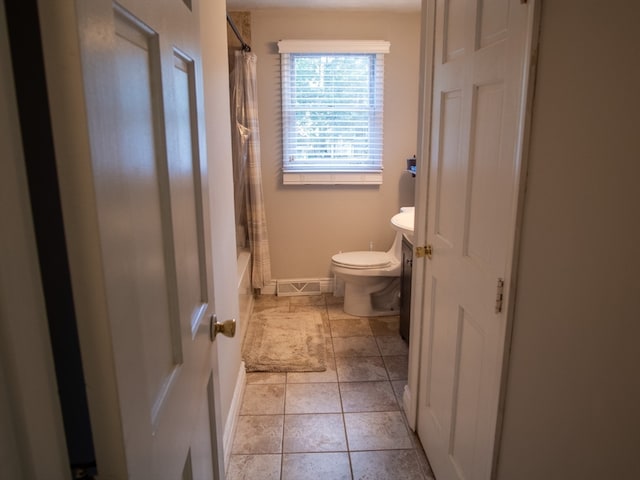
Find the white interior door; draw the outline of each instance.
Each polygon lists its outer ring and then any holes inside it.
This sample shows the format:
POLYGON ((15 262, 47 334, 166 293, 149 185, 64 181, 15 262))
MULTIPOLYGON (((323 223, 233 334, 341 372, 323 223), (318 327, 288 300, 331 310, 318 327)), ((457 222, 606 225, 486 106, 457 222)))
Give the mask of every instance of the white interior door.
MULTIPOLYGON (((72 127, 77 152, 86 146, 89 155, 59 155, 65 225, 69 242, 71 270, 99 474, 100 478, 162 479, 223 478, 217 395, 217 371, 215 345, 210 339, 210 319, 214 312, 212 265, 216 257, 234 253, 211 250, 203 115, 198 0, 81 0, 75 4, 79 43, 81 90, 77 92, 87 120, 72 127)), ((60 11, 70 11, 61 2, 60 11)), ((66 130, 58 122, 57 131, 66 130)))
POLYGON ((510 283, 519 177, 525 61, 532 7, 517 0, 442 0, 436 2, 430 167, 428 193, 427 243, 432 246, 432 257, 426 266, 424 319, 418 405, 418 433, 438 479, 490 479, 496 429, 506 324, 506 306, 496 312, 496 298, 499 282, 505 282, 505 300, 510 283))

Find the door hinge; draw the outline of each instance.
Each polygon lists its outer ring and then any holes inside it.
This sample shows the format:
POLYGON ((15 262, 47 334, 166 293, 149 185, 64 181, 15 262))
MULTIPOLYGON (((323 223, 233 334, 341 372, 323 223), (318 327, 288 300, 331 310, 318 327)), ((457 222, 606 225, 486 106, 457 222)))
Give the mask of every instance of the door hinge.
POLYGON ((495 312, 496 314, 501 312, 502 310, 503 302, 504 280, 500 278, 498 278, 497 283, 497 288, 495 304, 495 312))
POLYGON ((428 245, 424 246, 416 247, 415 252, 416 257, 418 258, 422 258, 426 256, 429 259, 433 258, 432 257, 433 250, 431 245, 428 245))

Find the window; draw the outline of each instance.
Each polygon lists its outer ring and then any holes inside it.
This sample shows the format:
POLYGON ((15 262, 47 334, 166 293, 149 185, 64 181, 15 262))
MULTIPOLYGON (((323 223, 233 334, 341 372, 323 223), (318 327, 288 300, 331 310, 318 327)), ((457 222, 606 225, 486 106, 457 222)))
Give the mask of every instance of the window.
POLYGON ((327 41, 285 40, 278 43, 281 56, 283 146, 283 183, 289 184, 382 184, 384 53, 389 52, 389 43, 381 41, 327 41))

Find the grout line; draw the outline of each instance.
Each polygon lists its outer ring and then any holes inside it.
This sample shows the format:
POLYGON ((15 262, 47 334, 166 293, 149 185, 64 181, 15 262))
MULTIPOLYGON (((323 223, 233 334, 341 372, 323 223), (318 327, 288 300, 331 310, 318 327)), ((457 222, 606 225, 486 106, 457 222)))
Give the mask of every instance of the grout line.
MULTIPOLYGON (((283 417, 282 428, 281 442, 280 465, 280 480, 282 480, 284 473, 284 448, 286 417, 286 406, 287 384, 287 380, 288 372, 285 376, 284 393, 283 417)), ((287 311, 291 312, 292 307, 290 299, 287 300, 288 306, 287 311)))
POLYGON ((340 399, 341 415, 342 420, 345 439, 345 443, 347 451, 347 457, 349 466, 349 470, 351 478, 354 479, 354 474, 352 461, 351 454, 351 450, 349 442, 349 437, 347 432, 346 421, 344 411, 344 406, 342 396, 341 382, 340 377, 338 371, 337 362, 335 353, 335 349, 333 343, 333 331, 331 325, 331 320, 328 314, 328 305, 327 307, 327 316, 330 328, 331 334, 331 347, 333 351, 334 360, 336 369, 336 378, 338 386, 339 395, 340 399))

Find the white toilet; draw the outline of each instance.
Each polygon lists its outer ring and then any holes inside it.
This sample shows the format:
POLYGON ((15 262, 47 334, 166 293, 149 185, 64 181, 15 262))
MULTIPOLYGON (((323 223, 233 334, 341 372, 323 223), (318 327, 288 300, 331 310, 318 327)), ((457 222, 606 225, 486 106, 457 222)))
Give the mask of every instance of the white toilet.
POLYGON ((391 247, 388 252, 376 251, 359 251, 339 253, 332 257, 332 269, 337 278, 344 281, 344 311, 351 315, 368 317, 373 316, 396 315, 399 311, 400 279, 401 265, 402 233, 398 231, 391 247))

